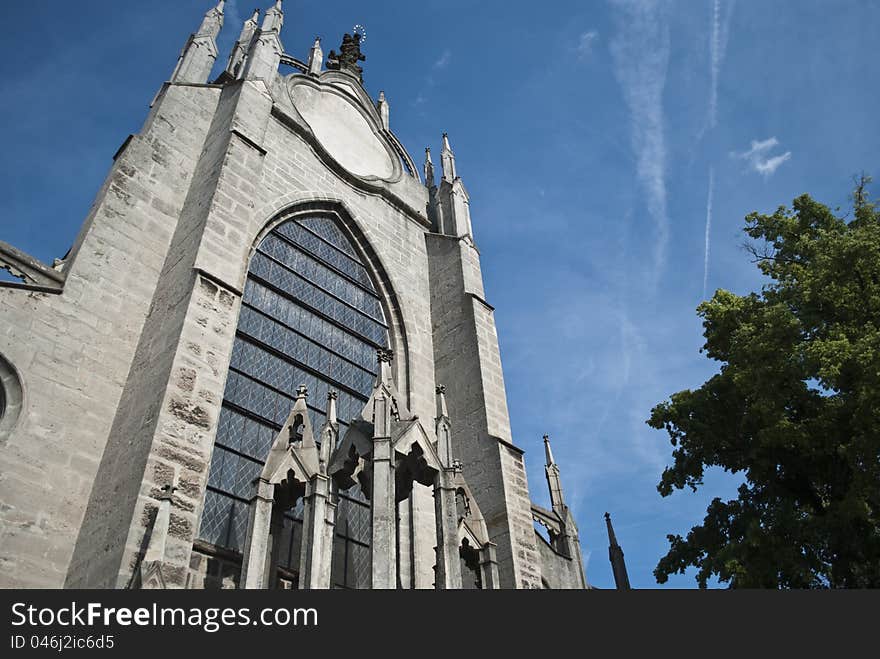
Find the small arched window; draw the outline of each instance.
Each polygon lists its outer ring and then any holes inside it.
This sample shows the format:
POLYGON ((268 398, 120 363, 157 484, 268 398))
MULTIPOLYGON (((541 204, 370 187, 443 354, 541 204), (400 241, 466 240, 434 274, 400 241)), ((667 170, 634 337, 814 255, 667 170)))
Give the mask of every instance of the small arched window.
MULTIPOLYGON (((369 397, 377 370, 376 350, 388 347, 388 329, 379 295, 353 244, 337 221, 328 214, 299 215, 276 226, 260 243, 249 267, 215 443, 199 535, 202 541, 217 548, 240 552, 244 547, 253 480, 258 476, 273 441, 291 411, 298 385, 307 385, 312 427, 318 431, 324 422, 328 391, 338 392, 339 435, 344 436, 350 420, 359 414, 369 397)), ((334 587, 353 588, 370 586, 370 505, 356 487, 340 494, 333 554, 332 579, 334 587)), ((302 502, 285 515, 276 571, 283 583, 295 583, 302 535, 302 502)))
POLYGON ((0 355, 0 442, 5 441, 9 436, 18 419, 21 410, 23 397, 21 383, 17 373, 10 362, 0 355))
POLYGON ((471 545, 469 539, 463 538, 459 548, 460 563, 462 576, 462 588, 466 590, 471 589, 483 589, 480 565, 479 549, 471 545))

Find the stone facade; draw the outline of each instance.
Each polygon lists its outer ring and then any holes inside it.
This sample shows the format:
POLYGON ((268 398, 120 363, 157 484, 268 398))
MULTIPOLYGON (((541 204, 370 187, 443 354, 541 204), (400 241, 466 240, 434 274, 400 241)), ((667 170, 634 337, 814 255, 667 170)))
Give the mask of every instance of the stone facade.
MULTIPOLYGON (((171 79, 156 95, 144 126, 123 145, 69 255, 51 268, 0 242, 0 263, 22 280, 0 286, 0 587, 327 587, 336 493, 342 480, 365 474, 372 511, 372 587, 462 587, 462 570, 475 570, 473 580, 486 588, 587 587, 573 518, 559 498, 550 512, 531 505, 523 458, 512 438, 493 311, 485 296, 466 192, 445 134, 438 182, 428 152, 423 182, 410 156, 389 129, 389 107, 383 93, 375 103, 360 84, 358 36, 345 41, 332 70, 324 70, 318 41, 305 63, 285 53, 280 41, 284 14, 279 0, 258 23, 256 15, 245 23, 226 70, 214 83, 209 81, 224 4, 211 9, 182 52, 171 79), (199 529, 219 417, 251 258, 270 230, 306 211, 332 218, 354 245, 382 301, 390 349, 364 411, 339 438, 332 424, 307 431, 318 443, 275 441, 290 471, 255 481, 244 575, 241 554, 201 543, 199 529), (306 498, 301 569, 270 579, 263 574, 263 557, 271 552, 270 517, 282 494, 306 498), (541 544, 532 520, 552 525, 557 542, 541 544), (349 455, 357 455, 360 472, 350 466, 349 455), (281 62, 298 72, 282 76, 281 62)), ((548 450, 548 473, 559 475, 548 450)))

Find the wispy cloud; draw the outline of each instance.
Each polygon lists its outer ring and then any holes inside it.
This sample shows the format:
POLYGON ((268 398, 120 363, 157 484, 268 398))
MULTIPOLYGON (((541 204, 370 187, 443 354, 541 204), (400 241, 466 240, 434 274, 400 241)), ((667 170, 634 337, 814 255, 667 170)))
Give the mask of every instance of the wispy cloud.
POLYGON ((784 154, 760 161, 755 163, 755 169, 760 173, 766 177, 768 177, 773 174, 780 165, 789 160, 791 156, 791 152, 789 151, 784 154))
POLYGON ((706 299, 710 254, 710 239, 712 219, 714 184, 714 166, 710 166, 706 210, 705 237, 704 262, 704 269, 702 298, 706 299))
POLYGON ((654 286, 665 264, 667 245, 669 238, 669 220, 667 212, 666 161, 667 156, 664 123, 663 94, 665 86, 670 53, 670 37, 664 3, 653 0, 612 0, 617 9, 618 30, 611 45, 615 74, 630 112, 631 146, 636 156, 638 177, 644 189, 648 212, 654 223, 655 235, 652 278, 654 286))
POLYGON ((421 89, 417 95, 411 102, 412 107, 417 108, 424 106, 429 102, 431 93, 436 86, 435 73, 442 79, 442 72, 448 68, 452 57, 451 49, 444 49, 442 52, 432 64, 430 68, 431 73, 425 76, 421 89))
POLYGON ((439 57, 434 63, 432 67, 435 70, 441 70, 445 69, 448 65, 451 58, 451 52, 449 49, 445 49, 439 57))
POLYGON ((718 101, 718 91, 721 69, 727 46, 729 34, 729 28, 735 0, 729 0, 725 4, 720 0, 713 0, 713 9, 710 42, 710 71, 711 81, 710 86, 709 117, 708 121, 710 129, 715 127, 717 123, 718 101), (722 4, 726 5, 722 12, 722 4))
POLYGON ((599 37, 598 32, 594 30, 583 32, 580 36, 575 50, 579 59, 584 60, 588 58, 592 53, 595 41, 599 37))
MULTIPOLYGON (((627 309, 624 292, 618 289, 622 277, 612 272, 629 269, 618 256, 616 262, 607 274, 608 287, 575 272, 567 272, 564 279, 572 279, 539 303, 539 315, 546 326, 554 328, 554 349, 550 355, 525 337, 506 341, 504 348, 509 356, 505 374, 514 394, 523 386, 540 390, 540 398, 556 410, 552 419, 525 420, 518 430, 534 428, 533 437, 545 432, 560 439, 554 446, 557 458, 565 467, 566 492, 572 502, 583 500, 603 474, 660 473, 668 452, 664 443, 650 439, 651 432, 644 423, 648 409, 667 394, 668 383, 661 377, 657 356, 663 352, 652 350, 651 342, 658 327, 665 333, 665 320, 651 320, 645 332, 645 319, 627 309), (562 379, 552 376, 564 369, 569 375, 562 379), (577 441, 573 441, 572 428, 580 428, 577 441), (578 322, 589 314, 596 322, 578 322), (588 290, 584 285, 588 280, 597 290, 588 290), (593 349, 585 352, 578 346, 591 345, 593 349)), ((523 318, 531 317, 535 308, 523 313, 523 318)), ((538 488, 533 496, 543 496, 543 490, 538 488)), ((514 421, 523 419, 514 412, 514 421)))
POLYGON ((787 151, 779 155, 771 156, 770 152, 780 144, 776 137, 771 137, 762 141, 751 141, 750 149, 743 152, 735 152, 731 153, 731 157, 744 160, 748 163, 749 167, 754 171, 768 178, 784 163, 790 159, 792 155, 791 151, 787 151))

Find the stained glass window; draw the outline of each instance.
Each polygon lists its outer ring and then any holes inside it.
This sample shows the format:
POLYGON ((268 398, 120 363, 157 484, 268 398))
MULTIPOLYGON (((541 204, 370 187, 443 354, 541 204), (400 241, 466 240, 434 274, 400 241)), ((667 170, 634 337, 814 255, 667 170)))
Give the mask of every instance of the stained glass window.
MULTIPOLYGON (((328 391, 337 391, 340 437, 365 405, 376 376, 376 350, 387 347, 387 327, 379 297, 367 271, 346 234, 331 216, 313 215, 288 220, 272 230, 260 244, 249 268, 216 437, 199 537, 210 545, 241 552, 244 548, 253 480, 259 475, 268 451, 290 412, 298 385, 306 384, 312 425, 316 435, 322 426, 328 391)), ((332 579, 334 587, 355 588, 369 586, 370 548, 370 508, 356 486, 340 495, 333 552, 332 579)), ((302 538, 302 501, 286 514, 280 540, 279 567, 290 572, 298 569, 302 538)))

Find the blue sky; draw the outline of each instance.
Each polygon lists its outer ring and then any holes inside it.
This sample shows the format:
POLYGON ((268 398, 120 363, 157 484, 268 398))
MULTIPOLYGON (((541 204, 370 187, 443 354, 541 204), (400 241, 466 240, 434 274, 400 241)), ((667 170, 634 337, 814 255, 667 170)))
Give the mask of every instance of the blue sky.
MULTIPOLYGON (((286 0, 283 39, 287 52, 304 59, 316 34, 328 52, 356 22, 367 26, 365 85, 374 97, 384 89, 391 105, 391 126, 419 163, 426 144, 439 151, 440 134, 448 131, 471 201, 474 231, 481 253, 488 300, 495 306, 515 442, 526 450, 532 498, 547 504, 541 435, 550 433, 569 502, 576 512, 591 584, 613 587, 602 513, 611 511, 634 587, 657 587, 651 571, 667 548, 666 533, 687 533, 713 496, 732 497, 736 478, 711 472, 702 491, 661 498, 654 488, 672 452, 665 435, 644 425, 652 406, 679 389, 698 386, 718 368, 698 352, 703 340, 695 306, 718 287, 745 294, 763 283, 742 247, 743 216, 752 210, 769 211, 806 191, 832 207, 846 207, 854 173, 865 171, 880 177, 876 37, 880 30, 880 4, 867 0, 742 0, 523 2, 313 2, 286 0)), ((149 102, 172 70, 179 50, 211 1, 154 0, 145 2, 2 2, 0 18, 8 28, 0 45, 0 122, 6 129, 0 160, 0 238, 48 262, 68 250, 119 146, 144 120, 149 102)), ((222 60, 255 4, 229 1, 220 45, 222 60)), ((694 587, 693 575, 671 578, 670 587, 694 587)))

